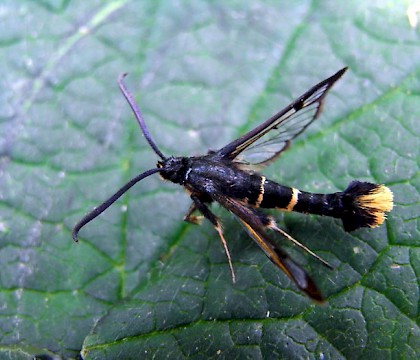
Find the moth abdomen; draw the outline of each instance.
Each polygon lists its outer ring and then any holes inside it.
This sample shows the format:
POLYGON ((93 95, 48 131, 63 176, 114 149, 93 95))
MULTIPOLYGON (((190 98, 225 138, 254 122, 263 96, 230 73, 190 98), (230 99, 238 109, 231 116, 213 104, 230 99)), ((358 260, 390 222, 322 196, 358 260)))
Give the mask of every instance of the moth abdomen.
POLYGON ((386 213, 392 210, 393 204, 393 196, 391 190, 385 186, 366 182, 352 181, 345 191, 328 194, 324 194, 312 193, 281 185, 271 181, 265 181, 262 201, 258 205, 263 208, 275 208, 285 211, 291 211, 341 218, 345 231, 352 231, 362 227, 375 227, 381 225, 384 221, 386 217, 386 213))

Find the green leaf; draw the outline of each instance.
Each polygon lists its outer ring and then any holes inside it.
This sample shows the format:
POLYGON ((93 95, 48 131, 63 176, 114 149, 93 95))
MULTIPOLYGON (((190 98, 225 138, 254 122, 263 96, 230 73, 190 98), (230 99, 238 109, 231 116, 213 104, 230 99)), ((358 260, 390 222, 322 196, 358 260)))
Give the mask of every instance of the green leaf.
POLYGON ((409 2, 283 2, 264 0, 257 3, 233 1, 156 2, 112 1, 42 1, 3 1, 1 15, 0 143, 0 333, 2 358, 24 359, 39 355, 74 357, 81 351, 85 358, 374 358, 414 358, 420 354, 419 303, 420 249, 419 219, 420 209, 419 153, 420 29, 410 27, 406 13, 409 2), (271 263, 227 212, 213 207, 222 219, 238 283, 232 284, 227 261, 215 231, 207 222, 200 227, 181 222, 190 202, 183 190, 154 176, 140 183, 96 220, 81 231, 78 245, 71 241, 71 228, 85 213, 102 202, 129 179, 155 165, 157 158, 148 146, 116 84, 117 75, 128 71, 127 86, 135 94, 152 135, 164 154, 197 155, 218 148, 252 128, 319 81, 347 65, 350 69, 328 96, 322 115, 264 174, 275 181, 313 192, 334 192, 344 189, 352 178, 387 184, 395 194, 395 207, 382 227, 345 233, 338 220, 295 214, 273 213, 286 231, 333 264, 335 271, 327 269, 280 238, 275 240, 312 275, 329 302, 322 307, 312 303, 271 263))

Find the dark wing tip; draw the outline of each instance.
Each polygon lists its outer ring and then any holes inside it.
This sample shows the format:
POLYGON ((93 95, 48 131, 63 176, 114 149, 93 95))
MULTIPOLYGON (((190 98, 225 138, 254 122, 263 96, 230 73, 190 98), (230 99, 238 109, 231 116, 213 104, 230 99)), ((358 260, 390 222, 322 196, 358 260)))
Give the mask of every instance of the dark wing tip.
POLYGON ((298 265, 290 258, 285 258, 283 257, 282 261, 288 272, 288 274, 294 281, 299 288, 304 292, 313 300, 319 303, 324 303, 325 301, 320 291, 308 274, 298 265))
POLYGON ((344 74, 344 73, 350 68, 346 66, 344 67, 336 73, 336 74, 340 76, 344 74))
POLYGON ((342 75, 349 69, 346 65, 346 67, 344 67, 338 71, 333 75, 329 78, 329 80, 333 80, 333 82, 337 81, 338 79, 342 77, 342 75))

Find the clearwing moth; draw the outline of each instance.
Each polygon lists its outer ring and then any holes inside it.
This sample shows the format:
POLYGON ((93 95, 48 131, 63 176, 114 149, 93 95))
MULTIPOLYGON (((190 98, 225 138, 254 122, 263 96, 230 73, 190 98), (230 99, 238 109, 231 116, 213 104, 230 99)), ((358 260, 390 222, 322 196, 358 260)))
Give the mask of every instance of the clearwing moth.
POLYGON ((256 171, 274 161, 289 145, 292 139, 304 131, 320 114, 325 96, 333 85, 345 72, 348 68, 343 68, 333 75, 314 86, 286 107, 249 132, 216 151, 209 151, 207 155, 188 157, 165 156, 159 149, 150 135, 137 104, 123 83, 126 74, 121 75, 118 80, 119 87, 130 106, 148 143, 159 158, 156 168, 149 169, 132 179, 108 199, 89 213, 77 223, 73 230, 73 239, 77 242, 80 229, 99 215, 139 181, 157 172, 164 179, 183 186, 190 195, 192 203, 183 220, 199 225, 202 216, 211 222, 219 236, 228 260, 233 282, 235 282, 235 275, 229 250, 224 236, 219 218, 214 215, 208 205, 215 201, 237 217, 240 222, 270 260, 290 277, 301 290, 314 300, 322 302, 323 298, 320 291, 305 270, 295 262, 278 246, 270 239, 267 230, 279 233, 318 259, 326 266, 331 267, 325 261, 278 227, 273 218, 259 210, 263 208, 269 208, 328 216, 341 219, 345 230, 351 231, 364 227, 376 227, 384 222, 386 215, 393 208, 393 195, 389 188, 383 185, 353 180, 344 191, 328 194, 316 194, 281 185, 268 179, 256 171), (194 215, 197 211, 201 216, 194 215))

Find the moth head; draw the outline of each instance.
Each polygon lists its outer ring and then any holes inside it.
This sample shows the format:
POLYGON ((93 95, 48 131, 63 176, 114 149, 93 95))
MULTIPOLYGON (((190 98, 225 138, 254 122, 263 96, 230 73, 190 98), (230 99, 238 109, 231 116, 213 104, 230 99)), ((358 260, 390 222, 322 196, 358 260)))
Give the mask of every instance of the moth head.
POLYGON ((186 179, 186 174, 188 169, 187 158, 181 157, 169 157, 164 159, 157 162, 157 168, 163 169, 160 173, 160 175, 163 179, 168 180, 174 183, 183 184, 186 179))

